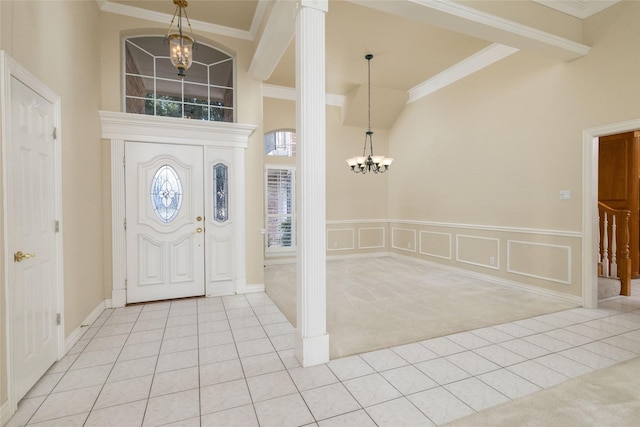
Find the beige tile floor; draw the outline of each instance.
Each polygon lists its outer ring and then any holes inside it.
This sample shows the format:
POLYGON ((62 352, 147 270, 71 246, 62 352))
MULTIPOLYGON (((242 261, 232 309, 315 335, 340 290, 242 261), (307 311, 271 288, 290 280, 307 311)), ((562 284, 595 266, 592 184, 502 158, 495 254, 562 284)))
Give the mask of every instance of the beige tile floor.
POLYGON ((265 293, 149 304, 104 311, 72 350, 52 367, 20 403, 8 426, 235 426, 324 426, 427 426, 440 425, 557 385, 572 378, 634 358, 640 354, 640 291, 631 297, 611 301, 594 310, 576 308, 350 356, 311 368, 301 368, 293 355, 294 328, 265 293))

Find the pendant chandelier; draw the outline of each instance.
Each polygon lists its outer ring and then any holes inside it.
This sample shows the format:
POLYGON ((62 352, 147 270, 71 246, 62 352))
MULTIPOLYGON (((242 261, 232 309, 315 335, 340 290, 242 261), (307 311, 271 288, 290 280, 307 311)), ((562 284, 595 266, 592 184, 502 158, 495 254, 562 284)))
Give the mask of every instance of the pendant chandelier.
POLYGON ((177 68, 180 79, 185 78, 185 71, 191 66, 192 62, 193 50, 195 43, 189 19, 186 12, 186 8, 188 5, 188 0, 172 0, 176 8, 166 36, 169 44, 171 63, 177 68), (183 13, 188 25, 191 37, 183 34, 182 21, 183 13), (177 33, 170 33, 175 20, 176 16, 178 17, 177 28, 177 33))
POLYGON ((347 163, 351 168, 354 173, 360 173, 364 174, 368 172, 378 173, 382 173, 386 172, 393 161, 393 159, 378 155, 374 155, 372 137, 373 133, 371 129, 371 60, 374 56, 371 54, 366 54, 365 58, 368 62, 368 130, 365 134, 365 141, 362 156, 357 156, 346 160, 347 163), (370 147, 367 155, 367 145, 370 147))

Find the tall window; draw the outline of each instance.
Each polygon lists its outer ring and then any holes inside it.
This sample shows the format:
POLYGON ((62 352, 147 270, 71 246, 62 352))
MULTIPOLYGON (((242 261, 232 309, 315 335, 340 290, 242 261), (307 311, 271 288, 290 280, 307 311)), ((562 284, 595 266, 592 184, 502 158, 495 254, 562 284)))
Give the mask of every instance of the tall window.
POLYGON ((293 164, 296 151, 296 133, 292 130, 278 130, 264 134, 264 150, 265 156, 274 156, 285 157, 277 161, 278 165, 266 165, 265 172, 266 230, 267 228, 266 253, 274 253, 292 251, 296 245, 295 237, 296 233, 295 202, 295 166, 287 164, 293 164))
POLYGON ((177 76, 177 71, 170 61, 168 54, 168 47, 162 36, 129 37, 124 43, 125 59, 125 111, 129 113, 188 118, 192 119, 230 122, 234 122, 234 61, 232 57, 223 52, 201 43, 194 52, 193 63, 182 80, 177 76))
POLYGON ((266 247, 268 252, 276 252, 294 249, 296 244, 295 203, 295 167, 277 166, 276 167, 266 166, 266 218, 267 238, 266 247))
POLYGON ((265 136, 264 144, 265 150, 265 155, 270 156, 280 156, 295 157, 296 151, 296 132, 289 130, 280 130, 267 133, 265 136))

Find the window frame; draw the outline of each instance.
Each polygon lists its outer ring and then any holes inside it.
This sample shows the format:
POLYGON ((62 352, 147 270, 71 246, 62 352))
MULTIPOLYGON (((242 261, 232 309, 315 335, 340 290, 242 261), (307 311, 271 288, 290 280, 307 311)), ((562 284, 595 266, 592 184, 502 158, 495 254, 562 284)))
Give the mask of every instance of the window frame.
MULTIPOLYGON (((186 84, 197 86, 206 86, 208 104, 206 104, 209 109, 217 107, 211 105, 211 92, 212 88, 224 88, 232 91, 232 100, 233 104, 232 108, 225 107, 221 107, 222 110, 231 110, 233 118, 231 121, 211 120, 196 119, 196 120, 226 123, 237 123, 237 70, 236 57, 224 49, 219 48, 199 40, 196 46, 204 46, 219 52, 229 57, 229 61, 231 61, 232 87, 222 86, 211 83, 211 73, 208 71, 207 84, 188 82, 186 84)), ((128 40, 143 37, 152 37, 164 40, 165 35, 153 34, 132 34, 121 38, 121 72, 120 76, 121 80, 121 111, 127 113, 127 75, 128 75, 126 66, 127 62, 126 46, 128 40)), ((182 118, 185 118, 184 109, 184 105, 193 105, 200 106, 200 104, 185 103, 184 98, 184 80, 174 80, 180 83, 181 87, 182 99, 180 103, 182 110, 182 118)), ((147 76, 139 76, 145 78, 153 78, 154 92, 154 97, 156 94, 157 80, 158 78, 154 60, 154 73, 153 77, 147 76)), ((220 61, 214 64, 207 65, 194 59, 193 63, 200 64, 208 68, 225 61, 220 61)), ((154 105, 154 114, 141 114, 156 117, 166 117, 177 118, 173 116, 155 115, 156 109, 154 105)), ((154 56, 154 58, 164 58, 169 59, 168 52, 167 55, 154 56)), ((141 99, 146 100, 146 98, 141 98, 129 97, 133 99, 141 99)), ((174 81, 162 78, 159 80, 174 81)), ((211 111, 209 111, 209 118, 211 115, 211 111)))
POLYGON ((295 159, 297 151, 297 134, 295 129, 285 128, 281 129, 276 129, 265 133, 263 140, 263 153, 265 157, 270 158, 280 158, 287 159, 285 158, 295 159), (292 146, 286 148, 290 154, 285 155, 277 154, 270 154, 266 152, 266 142, 267 136, 280 133, 289 133, 293 135, 293 142, 292 146))
POLYGON ((264 213, 265 235, 264 246, 266 255, 278 255, 283 256, 295 254, 297 250, 297 236, 296 181, 296 166, 278 164, 264 164, 264 213), (285 170, 291 172, 292 177, 291 184, 291 198, 292 214, 269 214, 268 210, 269 200, 269 185, 268 178, 270 170, 285 170), (292 242, 291 246, 269 246, 269 218, 281 218, 283 217, 291 217, 291 238, 292 242))

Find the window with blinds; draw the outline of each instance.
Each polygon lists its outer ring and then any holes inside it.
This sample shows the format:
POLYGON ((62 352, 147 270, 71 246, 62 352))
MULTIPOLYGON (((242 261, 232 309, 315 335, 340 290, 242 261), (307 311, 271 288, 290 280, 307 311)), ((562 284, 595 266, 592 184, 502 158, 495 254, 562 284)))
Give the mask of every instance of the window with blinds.
POLYGON ((295 249, 296 244, 295 239, 296 232, 295 225, 295 168, 283 166, 267 166, 265 170, 266 176, 265 180, 266 184, 266 227, 267 233, 266 246, 267 252, 275 252, 295 249))

